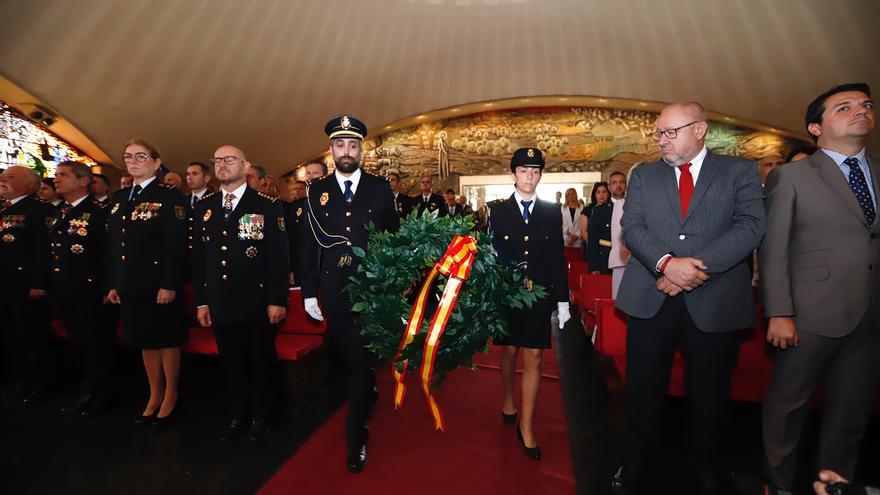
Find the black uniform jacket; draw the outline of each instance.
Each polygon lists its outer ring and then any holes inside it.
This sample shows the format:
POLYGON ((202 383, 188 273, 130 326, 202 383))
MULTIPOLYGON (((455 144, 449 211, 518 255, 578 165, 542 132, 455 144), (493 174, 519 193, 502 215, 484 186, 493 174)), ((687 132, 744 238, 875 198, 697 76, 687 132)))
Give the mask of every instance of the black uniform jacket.
POLYGON ((129 198, 132 188, 128 187, 118 191, 111 197, 108 221, 108 289, 115 289, 121 294, 147 295, 156 293, 160 289, 179 290, 183 282, 186 259, 187 222, 183 196, 175 187, 152 180, 130 203, 129 198))
POLYGON ((32 195, 23 198, 13 205, 0 211, 0 280, 0 297, 27 297, 30 288, 49 291, 49 277, 50 253, 48 225, 52 222, 56 208, 32 195))
POLYGON ((60 209, 56 213, 50 230, 52 251, 52 279, 54 296, 68 300, 93 297, 103 292, 106 285, 104 277, 107 215, 110 210, 108 204, 88 196, 64 215, 60 209))
POLYGON ((224 219, 223 191, 204 196, 195 206, 194 215, 193 282, 196 306, 208 305, 212 320, 219 324, 238 324, 265 320, 267 305, 287 307, 289 286, 288 279, 289 262, 287 228, 281 201, 247 187, 228 220, 224 219))
POLYGON ((490 203, 490 231, 493 236, 493 244, 502 262, 516 267, 535 284, 544 286, 549 294, 546 298, 538 301, 531 311, 553 311, 557 302, 568 302, 569 298, 567 277, 563 251, 562 224, 561 210, 556 204, 538 199, 526 224, 513 194, 506 200, 501 200, 490 203))
POLYGON ((426 204, 423 200, 423 197, 420 192, 419 194, 413 197, 415 204, 420 216, 426 211, 438 211, 438 217, 442 217, 447 216, 447 211, 445 201, 442 195, 432 193, 426 204))
POLYGON ((351 248, 355 246, 366 249, 368 240, 366 226, 371 221, 378 231, 396 232, 399 227, 399 217, 395 211, 393 194, 386 179, 362 171, 356 193, 350 203, 345 199, 334 174, 311 182, 307 192, 307 199, 303 213, 312 215, 307 223, 310 235, 303 238, 298 275, 304 298, 316 297, 320 278, 320 271, 341 268, 347 273, 353 273, 357 266, 358 258, 353 256, 351 248))

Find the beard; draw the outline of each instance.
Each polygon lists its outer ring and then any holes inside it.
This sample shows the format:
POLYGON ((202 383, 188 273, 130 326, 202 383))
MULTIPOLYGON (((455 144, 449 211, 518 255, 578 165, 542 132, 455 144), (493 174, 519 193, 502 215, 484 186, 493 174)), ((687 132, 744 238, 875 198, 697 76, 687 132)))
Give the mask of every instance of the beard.
POLYGON ((359 168, 359 162, 357 159, 350 157, 342 157, 338 159, 334 159, 335 166, 340 172, 348 174, 352 173, 359 168))

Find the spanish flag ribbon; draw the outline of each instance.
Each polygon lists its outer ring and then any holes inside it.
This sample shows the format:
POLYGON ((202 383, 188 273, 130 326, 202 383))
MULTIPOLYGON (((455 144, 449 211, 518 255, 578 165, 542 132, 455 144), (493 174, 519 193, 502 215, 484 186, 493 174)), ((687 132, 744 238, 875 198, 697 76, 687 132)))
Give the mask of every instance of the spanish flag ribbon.
MULTIPOLYGON (((434 265, 422 285, 412 311, 394 362, 398 360, 403 351, 413 340, 420 328, 424 318, 425 306, 433 281, 441 274, 449 277, 436 312, 431 322, 424 345, 422 363, 420 374, 423 389, 437 430, 445 431, 440 408, 430 392, 430 385, 438 350, 438 344, 457 300, 462 285, 469 275, 477 250, 473 237, 456 235, 451 242, 442 258, 434 265)), ((400 373, 392 365, 392 371, 395 381, 394 405, 398 410, 403 404, 406 388, 404 381, 408 363, 404 359, 400 373)))

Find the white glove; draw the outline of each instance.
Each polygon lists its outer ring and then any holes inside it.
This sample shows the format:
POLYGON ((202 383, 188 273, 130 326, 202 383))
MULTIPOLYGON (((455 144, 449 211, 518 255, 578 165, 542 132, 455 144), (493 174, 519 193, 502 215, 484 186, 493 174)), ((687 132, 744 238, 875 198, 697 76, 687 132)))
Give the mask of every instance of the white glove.
POLYGON ((568 302, 558 302, 558 315, 559 329, 562 330, 566 322, 571 320, 570 307, 568 302))
POLYGON ((313 297, 304 299, 304 308, 307 314, 314 319, 319 321, 323 321, 323 316, 319 307, 317 299, 318 298, 313 297))

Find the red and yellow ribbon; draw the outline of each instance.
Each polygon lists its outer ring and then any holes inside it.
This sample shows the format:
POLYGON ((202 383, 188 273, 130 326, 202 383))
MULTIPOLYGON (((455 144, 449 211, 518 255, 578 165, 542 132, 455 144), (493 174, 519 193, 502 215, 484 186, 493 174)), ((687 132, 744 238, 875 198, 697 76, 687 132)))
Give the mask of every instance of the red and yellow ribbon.
MULTIPOLYGON (((451 242, 442 258, 433 267, 420 289, 394 362, 398 360, 404 349, 411 343, 418 332, 424 319, 425 305, 433 282, 439 274, 447 275, 449 279, 443 293, 437 310, 431 322, 424 345, 422 363, 420 374, 423 389, 437 430, 445 431, 444 424, 439 406, 429 390, 440 339, 444 331, 458 297, 463 282, 468 278, 477 250, 476 244, 472 236, 457 236, 451 242)), ((394 408, 399 409, 403 404, 406 388, 404 381, 408 363, 404 359, 401 373, 392 365, 392 370, 395 381, 394 408)))

